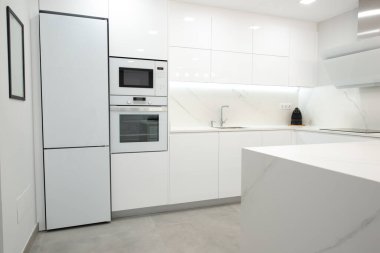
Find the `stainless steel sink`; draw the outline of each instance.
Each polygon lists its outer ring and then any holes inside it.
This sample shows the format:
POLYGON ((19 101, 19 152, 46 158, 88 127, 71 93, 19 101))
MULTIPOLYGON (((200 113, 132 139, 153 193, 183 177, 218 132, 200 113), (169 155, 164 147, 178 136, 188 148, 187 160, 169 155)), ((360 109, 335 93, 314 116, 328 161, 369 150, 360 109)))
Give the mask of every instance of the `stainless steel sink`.
POLYGON ((213 128, 222 129, 227 129, 225 130, 232 129, 242 129, 246 127, 240 127, 228 126, 224 126, 222 127, 215 127, 213 128))

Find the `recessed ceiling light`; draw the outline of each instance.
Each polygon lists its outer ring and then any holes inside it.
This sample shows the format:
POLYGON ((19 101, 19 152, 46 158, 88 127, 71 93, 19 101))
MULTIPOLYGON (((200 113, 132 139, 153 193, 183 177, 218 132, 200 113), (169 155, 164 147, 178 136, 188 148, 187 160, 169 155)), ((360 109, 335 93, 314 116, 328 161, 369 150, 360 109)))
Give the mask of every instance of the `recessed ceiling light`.
POLYGON ((195 19, 192 17, 185 17, 184 20, 186 22, 193 22, 195 19))
POLYGON ((144 52, 146 50, 142 49, 137 49, 138 52, 144 52))
POLYGON ((361 12, 358 13, 358 17, 361 18, 370 17, 380 15, 380 9, 374 9, 370 10, 361 12))
POLYGON ((158 31, 156 30, 151 30, 147 32, 151 35, 157 35, 158 33, 158 31))
POLYGON ((252 26, 250 26, 249 29, 253 30, 257 30, 261 28, 260 26, 254 25, 252 26))
POLYGON ((301 4, 308 5, 313 3, 317 1, 315 0, 301 0, 300 3, 301 4))

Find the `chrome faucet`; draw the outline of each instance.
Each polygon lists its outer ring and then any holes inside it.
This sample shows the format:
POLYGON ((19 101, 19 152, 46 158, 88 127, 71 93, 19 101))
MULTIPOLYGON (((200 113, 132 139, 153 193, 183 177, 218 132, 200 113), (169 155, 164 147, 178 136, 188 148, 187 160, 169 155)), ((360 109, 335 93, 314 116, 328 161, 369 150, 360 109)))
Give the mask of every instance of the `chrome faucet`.
POLYGON ((224 110, 225 108, 229 108, 229 106, 227 105, 223 105, 222 107, 221 105, 220 112, 220 127, 223 127, 224 125, 227 121, 227 119, 224 119, 224 110))

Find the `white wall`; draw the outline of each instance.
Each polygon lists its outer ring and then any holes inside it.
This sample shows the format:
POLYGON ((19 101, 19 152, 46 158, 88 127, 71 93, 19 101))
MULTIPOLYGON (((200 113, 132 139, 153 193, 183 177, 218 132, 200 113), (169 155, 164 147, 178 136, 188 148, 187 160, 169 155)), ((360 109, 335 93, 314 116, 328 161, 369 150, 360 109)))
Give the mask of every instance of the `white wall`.
MULTIPOLYGON (((305 122, 320 127, 347 127, 380 129, 380 115, 378 111, 380 104, 380 87, 341 89, 336 89, 330 79, 324 67, 322 59, 319 63, 319 86, 313 89, 301 89, 299 99, 300 107, 305 118, 305 122)), ((323 22, 319 24, 319 52, 321 56, 326 49, 333 48, 352 43, 356 40, 357 22, 357 9, 323 22)))
POLYGON ((38 0, 6 0, 0 2, 0 87, 0 117, 1 121, 0 138, 1 168, 1 185, 3 244, 4 252, 14 253, 22 252, 31 235, 36 225, 35 196, 33 136, 32 94, 31 59, 31 19, 35 18, 38 14, 38 0), (24 22, 25 51, 26 101, 9 100, 8 95, 8 76, 6 22, 6 6, 9 5, 18 16, 24 22))

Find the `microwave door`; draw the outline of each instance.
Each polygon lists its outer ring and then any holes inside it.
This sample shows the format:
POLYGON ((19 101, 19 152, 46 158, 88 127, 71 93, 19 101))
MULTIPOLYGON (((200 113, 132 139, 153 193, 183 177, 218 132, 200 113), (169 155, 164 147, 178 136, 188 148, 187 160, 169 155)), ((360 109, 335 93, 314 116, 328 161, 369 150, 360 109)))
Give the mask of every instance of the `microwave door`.
POLYGON ((153 71, 152 69, 130 68, 120 67, 119 70, 119 87, 122 88, 129 88, 148 89, 152 89, 154 88, 153 81, 153 71))
POLYGON ((155 92, 156 84, 155 80, 156 76, 155 67, 155 62, 153 61, 130 59, 120 58, 116 58, 110 57, 110 95, 141 96, 155 96, 155 92))

